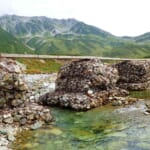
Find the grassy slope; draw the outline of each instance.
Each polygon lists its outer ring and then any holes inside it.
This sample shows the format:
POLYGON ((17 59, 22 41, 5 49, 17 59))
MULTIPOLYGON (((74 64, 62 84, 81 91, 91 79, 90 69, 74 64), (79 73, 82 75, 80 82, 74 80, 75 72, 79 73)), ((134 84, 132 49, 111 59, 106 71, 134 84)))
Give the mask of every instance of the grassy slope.
POLYGON ((69 37, 62 37, 64 36, 58 37, 34 37, 29 40, 27 44, 32 47, 36 49, 36 53, 41 54, 63 55, 92 55, 99 56, 118 57, 137 58, 142 58, 147 57, 150 53, 150 45, 148 44, 140 44, 136 43, 133 41, 124 41, 120 39, 116 39, 111 37, 109 37, 106 39, 97 36, 89 35, 87 36, 83 36, 69 37))
POLYGON ((43 60, 41 59, 25 58, 17 58, 16 60, 21 63, 25 65, 26 67, 26 73, 32 74, 37 73, 49 73, 58 72, 58 71, 62 65, 64 63, 60 61, 58 63, 57 61, 53 59, 54 60, 48 59, 47 60, 45 59, 43 60))
POLYGON ((13 37, 13 36, 2 29, 0 27, 0 52, 7 53, 33 53, 33 51, 28 48, 17 39, 18 38, 13 37))
MULTIPOLYGON (((105 51, 111 50, 111 47, 107 41, 102 38, 98 36, 89 35, 83 36, 75 36, 71 35, 68 37, 64 36, 50 37, 34 37, 30 39, 27 43, 27 44, 33 48, 35 48, 37 53, 40 54, 48 54, 59 55, 57 54, 64 55, 97 55, 102 56, 105 51)), ((115 42, 117 42, 116 40, 115 42)))

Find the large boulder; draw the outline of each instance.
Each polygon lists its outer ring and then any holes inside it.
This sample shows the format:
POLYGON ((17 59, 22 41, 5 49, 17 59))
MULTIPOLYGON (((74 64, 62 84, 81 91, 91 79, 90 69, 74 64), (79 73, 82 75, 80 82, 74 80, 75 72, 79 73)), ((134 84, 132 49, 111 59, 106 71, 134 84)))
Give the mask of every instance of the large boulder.
POLYGON ((55 92, 51 93, 48 93, 40 97, 39 102, 48 105, 57 105, 59 106, 72 108, 76 110, 85 110, 90 109, 94 107, 100 106, 109 102, 109 96, 115 96, 123 94, 126 94, 126 92, 116 88, 116 81, 117 83, 119 77, 118 74, 117 69, 108 65, 103 64, 99 59, 85 59, 83 60, 75 61, 68 64, 62 67, 59 72, 58 75, 56 82, 56 88, 55 92))
POLYGON ((89 91, 87 90, 92 90, 93 92, 110 89, 114 88, 117 80, 118 80, 119 76, 118 75, 117 69, 114 68, 110 66, 104 64, 98 59, 87 59, 83 60, 75 61, 61 68, 58 74, 58 76, 56 82, 56 91, 75 92, 81 92, 86 93, 89 91))
POLYGON ((139 61, 131 60, 129 61, 123 61, 119 63, 115 64, 116 69, 117 68, 119 75, 119 80, 117 81, 117 85, 121 88, 127 89, 130 90, 144 90, 148 88, 149 88, 150 84, 150 61, 139 61))

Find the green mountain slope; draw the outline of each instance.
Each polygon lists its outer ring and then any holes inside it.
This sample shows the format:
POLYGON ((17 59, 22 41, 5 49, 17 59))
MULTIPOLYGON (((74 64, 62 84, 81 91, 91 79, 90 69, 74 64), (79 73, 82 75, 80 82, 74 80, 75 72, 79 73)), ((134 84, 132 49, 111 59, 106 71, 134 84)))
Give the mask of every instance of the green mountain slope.
MULTIPOLYGON (((13 35, 23 43, 27 45, 33 49, 32 53, 41 54, 65 55, 92 55, 101 56, 118 57, 122 57, 141 58, 150 56, 150 35, 149 33, 136 37, 118 37, 98 28, 73 19, 61 19, 61 20, 44 17, 24 17, 13 15, 0 16, 0 26, 5 30, 13 35)), ((20 50, 19 53, 23 53, 20 50)))
POLYGON ((17 39, 18 38, 13 37, 13 36, 2 29, 0 27, 0 52, 5 53, 33 53, 33 51, 28 48, 17 39))

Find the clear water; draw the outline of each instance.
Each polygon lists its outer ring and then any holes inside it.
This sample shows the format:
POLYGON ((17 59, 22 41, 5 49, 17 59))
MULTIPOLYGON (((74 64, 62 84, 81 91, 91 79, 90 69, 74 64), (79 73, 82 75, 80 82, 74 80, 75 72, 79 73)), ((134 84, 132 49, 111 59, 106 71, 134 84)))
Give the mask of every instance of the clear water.
MULTIPOLYGON (((139 105, 140 106, 134 106, 127 108, 127 112, 115 111, 117 108, 106 106, 101 108, 97 108, 86 112, 76 112, 69 110, 65 109, 53 108, 52 109, 53 116, 55 116, 55 120, 53 125, 48 125, 40 129, 33 131, 27 131, 19 134, 16 140, 11 147, 17 150, 150 150, 150 116, 146 116, 143 114, 143 108, 139 105), (132 109, 133 107, 137 109, 132 109), (139 109, 141 107, 142 109, 139 109)), ((122 108, 117 109, 121 110, 122 108)))

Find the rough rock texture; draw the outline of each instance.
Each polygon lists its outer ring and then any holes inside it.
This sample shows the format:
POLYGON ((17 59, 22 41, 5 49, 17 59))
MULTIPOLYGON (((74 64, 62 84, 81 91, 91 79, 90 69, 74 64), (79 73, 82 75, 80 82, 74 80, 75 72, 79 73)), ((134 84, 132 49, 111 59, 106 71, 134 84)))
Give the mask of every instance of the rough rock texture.
POLYGON ((48 105, 59 105, 59 106, 72 108, 76 110, 86 110, 95 107, 100 106, 109 102, 109 96, 125 95, 128 93, 124 90, 121 90, 117 88, 116 87, 116 83, 119 77, 118 74, 117 69, 114 68, 110 66, 104 64, 98 59, 87 59, 83 60, 75 61, 69 64, 62 67, 58 74, 58 76, 56 82, 56 88, 55 92, 51 93, 48 93, 40 97, 39 102, 48 105))
POLYGON ((13 107, 19 106, 20 105, 24 103, 26 99, 24 95, 26 95, 27 91, 27 87, 24 81, 23 80, 21 73, 22 73, 21 67, 19 67, 15 61, 9 59, 9 60, 4 58, 0 58, 0 90, 0 108, 13 107))
POLYGON ((73 62, 61 68, 61 69, 58 74, 58 77, 56 81, 56 91, 75 92, 81 92, 86 93, 89 91, 87 90, 92 90, 94 92, 102 90, 113 89, 115 86, 116 82, 118 79, 119 78, 117 70, 115 68, 105 65, 98 59, 90 59, 92 60, 86 59, 88 60, 82 60, 73 62))
POLYGON ((7 124, 11 124, 19 126, 23 126, 31 128, 31 126, 37 122, 41 122, 43 124, 44 122, 48 122, 52 120, 49 109, 44 108, 44 107, 34 103, 28 103, 30 104, 25 104, 25 106, 23 107, 19 107, 12 109, 6 109, 0 110, 0 124, 6 123, 7 124))
POLYGON ((149 88, 150 82, 150 61, 124 61, 115 65, 116 69, 117 68, 119 75, 119 79, 117 83, 117 85, 121 88, 127 89, 130 90, 144 90, 148 88, 149 88))
MULTIPOLYGON (((45 123, 52 121, 52 117, 49 109, 48 109, 43 106, 38 105, 40 104, 31 103, 30 100, 30 92, 28 87, 26 84, 22 74, 22 68, 13 60, 2 58, 0 58, 0 126, 6 127, 6 131, 8 126, 17 128, 36 129, 40 127, 45 123)), ((6 144, 0 143, 0 149, 4 148, 2 146, 7 149, 7 144, 8 146, 9 142, 14 140, 15 139, 14 134, 9 135, 6 132, 7 136, 0 132, 0 139, 2 138, 6 141, 8 141, 4 143, 6 144)))
POLYGON ((0 109, 1 107, 0 114, 0 123, 12 124, 14 123, 19 125, 26 125, 35 123, 37 121, 42 121, 46 122, 51 120, 52 118, 49 109, 47 109, 42 106, 29 102, 30 101, 29 97, 30 97, 27 85, 26 85, 22 75, 22 70, 20 66, 13 60, 2 58, 0 58, 0 72, 1 70, 0 79, 0 90, 1 88, 0 95, 0 109))

